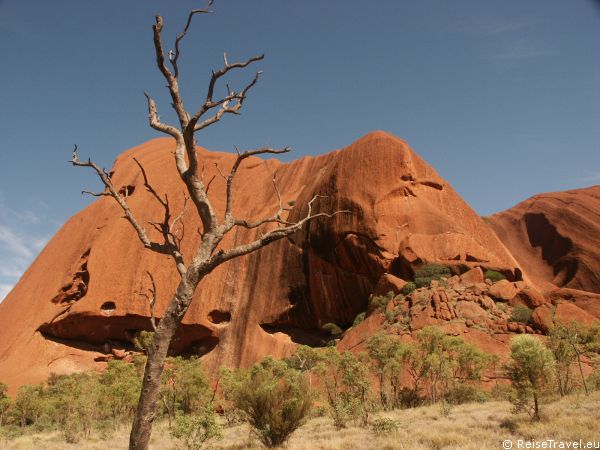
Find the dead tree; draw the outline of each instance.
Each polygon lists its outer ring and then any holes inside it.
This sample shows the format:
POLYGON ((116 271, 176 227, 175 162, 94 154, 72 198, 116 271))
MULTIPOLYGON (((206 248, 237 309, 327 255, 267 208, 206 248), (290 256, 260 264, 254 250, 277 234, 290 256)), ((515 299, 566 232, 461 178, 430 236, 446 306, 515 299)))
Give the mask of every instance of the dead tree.
MULTIPOLYGON (((320 196, 316 195, 308 202, 306 214, 298 221, 290 222, 285 218, 291 209, 282 203, 275 179, 273 185, 279 201, 272 216, 252 222, 235 216, 233 209, 233 200, 235 196, 235 176, 245 159, 255 155, 288 153, 290 148, 275 149, 265 148, 237 153, 237 157, 228 175, 223 174, 225 185, 225 210, 222 218, 216 214, 208 195, 209 182, 205 186, 196 152, 195 133, 219 121, 226 115, 239 113, 249 92, 259 80, 260 71, 239 91, 231 90, 227 84, 226 94, 218 98, 215 93, 217 84, 229 72, 244 68, 263 59, 264 55, 254 56, 242 62, 230 63, 225 53, 223 67, 212 72, 205 100, 193 114, 187 111, 180 93, 179 70, 180 45, 187 33, 195 15, 210 12, 211 1, 206 9, 197 9, 190 12, 183 30, 176 38, 173 50, 169 50, 167 63, 162 41, 163 18, 158 15, 152 28, 157 65, 165 80, 180 125, 176 126, 161 122, 155 101, 146 93, 150 127, 174 138, 176 144, 175 161, 178 173, 201 221, 201 237, 193 255, 183 256, 180 246, 180 240, 173 229, 180 216, 172 217, 167 196, 161 197, 153 188, 142 165, 136 161, 142 173, 146 189, 162 206, 164 214, 161 222, 150 223, 162 236, 158 241, 152 240, 144 225, 137 220, 133 211, 128 207, 126 194, 120 194, 113 184, 109 173, 90 160, 79 161, 76 145, 70 162, 74 165, 93 169, 104 185, 106 191, 94 195, 110 196, 117 202, 145 248, 171 257, 180 276, 180 281, 165 312, 159 317, 154 318, 154 303, 152 303, 151 318, 155 333, 153 342, 148 352, 141 393, 130 436, 129 449, 147 449, 159 398, 161 375, 171 340, 185 315, 201 280, 220 265, 230 260, 256 251, 270 243, 295 233, 310 220, 321 216, 330 217, 342 211, 327 213, 313 213, 313 204, 320 196), (263 230, 258 238, 245 244, 226 249, 218 248, 226 234, 238 227, 263 230)), ((151 294, 157 295, 155 286, 151 294)))

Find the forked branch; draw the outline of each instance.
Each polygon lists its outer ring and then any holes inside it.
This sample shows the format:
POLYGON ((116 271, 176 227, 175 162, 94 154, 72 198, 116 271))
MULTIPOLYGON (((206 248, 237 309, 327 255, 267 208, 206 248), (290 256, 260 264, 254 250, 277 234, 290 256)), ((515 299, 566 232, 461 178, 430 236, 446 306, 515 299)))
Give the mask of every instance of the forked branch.
MULTIPOLYGON (((296 222, 290 223, 276 220, 272 220, 272 222, 282 223, 287 225, 270 230, 252 242, 226 250, 221 250, 212 256, 206 265, 210 267, 215 267, 225 262, 237 257, 249 254, 265 246, 270 243, 293 234, 300 230, 307 222, 313 219, 321 217, 332 218, 339 214, 349 213, 350 211, 346 210, 342 210, 329 213, 319 213, 313 214, 313 205, 316 200, 320 198, 326 198, 326 196, 319 195, 315 195, 307 204, 308 209, 307 213, 303 218, 296 222)), ((268 220, 263 219, 263 223, 267 223, 268 220)))
MULTIPOLYGON (((226 180, 226 200, 225 221, 225 225, 228 230, 238 223, 234 218, 232 208, 233 208, 234 188, 234 180, 238 170, 243 161, 250 157, 265 154, 271 154, 278 155, 287 153, 291 151, 291 147, 285 147, 280 149, 264 148, 247 151, 240 153, 238 149, 236 148, 238 155, 234 163, 226 180)), ((275 181, 275 177, 273 177, 273 181, 279 200, 281 200, 275 181)))
POLYGON ((138 222, 131 211, 125 200, 115 189, 109 175, 106 170, 101 168, 89 159, 85 162, 80 161, 78 157, 78 148, 75 144, 72 154, 72 158, 69 162, 75 166, 92 168, 96 173, 108 191, 100 194, 95 194, 88 191, 82 191, 82 193, 88 193, 92 195, 99 196, 109 195, 114 198, 124 212, 125 217, 133 227, 137 233, 138 237, 145 247, 161 253, 165 253, 165 249, 159 244, 150 240, 145 229, 138 222))
MULTIPOLYGON (((109 196, 114 198, 124 212, 124 218, 132 225, 144 247, 161 254, 172 256, 176 263, 179 273, 185 273, 185 267, 182 256, 176 241, 170 233, 164 234, 165 240, 163 244, 150 240, 146 230, 139 222, 134 215, 126 201, 126 198, 120 194, 115 188, 108 172, 89 159, 86 161, 80 161, 78 157, 78 148, 75 144, 72 154, 72 158, 69 162, 75 166, 92 168, 105 186, 105 191, 101 193, 96 193, 89 191, 81 191, 83 193, 95 196, 109 196)), ((146 188, 158 199, 165 209, 165 220, 168 231, 168 224, 170 216, 168 204, 168 201, 163 201, 149 184, 144 170, 139 161, 135 160, 142 171, 146 188)))
POLYGON ((183 31, 177 36, 175 43, 175 51, 169 51, 169 58, 173 67, 174 71, 174 75, 177 79, 179 72, 177 63, 180 55, 180 43, 187 33, 191 24, 193 16, 197 14, 204 13, 204 14, 213 12, 208 8, 213 5, 214 0, 209 0, 207 7, 203 9, 197 9, 193 10, 189 13, 187 21, 183 31))
POLYGON ((147 289, 149 290, 150 295, 144 292, 142 285, 139 292, 134 292, 147 299, 149 304, 150 314, 150 321, 153 331, 156 332, 157 330, 155 312, 155 306, 157 299, 157 290, 153 275, 150 271, 146 271, 151 283, 151 287, 147 289))

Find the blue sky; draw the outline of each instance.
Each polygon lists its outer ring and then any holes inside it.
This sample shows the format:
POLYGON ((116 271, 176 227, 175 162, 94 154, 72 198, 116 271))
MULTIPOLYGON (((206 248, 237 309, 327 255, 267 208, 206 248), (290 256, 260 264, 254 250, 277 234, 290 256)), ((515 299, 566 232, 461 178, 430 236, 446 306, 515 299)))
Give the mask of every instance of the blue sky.
MULTIPOLYGON (((181 60, 184 95, 190 108, 204 95, 211 68, 219 67, 225 50, 231 61, 264 52, 263 78, 250 96, 240 117, 231 117, 197 137, 202 146, 219 150, 266 145, 294 147, 293 157, 323 153, 346 145, 368 132, 379 128, 404 138, 483 216, 502 210, 534 194, 600 184, 600 4, 591 0, 427 0, 415 1, 379 0, 372 2, 349 0, 216 0, 213 15, 199 17, 184 44, 181 60)), ((158 136, 148 125, 143 90, 156 97, 163 120, 171 120, 164 83, 154 65, 150 26, 156 13, 164 15, 166 47, 184 23, 188 9, 204 6, 203 2, 186 0, 28 2, 15 0, 0 1, 0 300, 64 221, 91 201, 79 191, 98 187, 91 174, 66 165, 73 143, 79 144, 81 157, 90 156, 107 167, 122 150, 158 136)))

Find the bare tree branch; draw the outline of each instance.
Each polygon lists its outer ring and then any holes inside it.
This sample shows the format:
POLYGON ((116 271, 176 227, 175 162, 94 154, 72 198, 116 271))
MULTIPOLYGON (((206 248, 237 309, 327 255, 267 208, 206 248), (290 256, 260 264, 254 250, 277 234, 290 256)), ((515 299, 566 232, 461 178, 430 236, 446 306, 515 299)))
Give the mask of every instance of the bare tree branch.
MULTIPOLYGON (((209 93, 205 102, 190 120, 188 127, 192 128, 194 132, 205 128, 219 121, 224 114, 233 114, 238 115, 248 92, 259 80, 262 71, 258 71, 250 83, 239 93, 233 92, 229 92, 227 96, 217 101, 213 101, 211 88, 209 88, 209 93), (219 106, 221 108, 212 116, 199 123, 198 120, 209 110, 219 106), (232 101, 236 102, 233 105, 229 105, 232 101)), ((256 57, 251 58, 243 63, 237 63, 225 67, 230 67, 223 74, 232 68, 237 67, 245 67, 252 62, 262 60, 265 55, 261 55, 256 57)), ((218 75, 224 70, 217 72, 213 72, 211 83, 213 83, 223 75, 218 75)))
POLYGON ((110 196, 112 195, 108 192, 95 193, 95 192, 84 190, 81 191, 82 194, 86 194, 97 197, 106 196, 110 196))
POLYGON ((167 81, 170 95, 171 94, 173 108, 177 114, 182 128, 187 127, 189 116, 186 112, 179 91, 179 87, 178 80, 168 68, 165 63, 164 51, 162 43, 161 34, 164 24, 162 16, 155 16, 155 25, 153 25, 153 35, 157 66, 167 81))
POLYGON ((156 321, 154 309, 157 297, 157 288, 153 275, 147 272, 152 286, 149 290, 151 296, 143 293, 149 300, 151 325, 155 332, 153 343, 149 349, 140 397, 131 432, 129 446, 130 450, 147 450, 160 392, 160 381, 170 344, 193 300, 200 281, 219 265, 234 258, 251 253, 272 242, 297 232, 310 220, 321 217, 331 218, 346 211, 313 213, 313 203, 322 196, 316 195, 308 202, 306 215, 294 223, 282 214, 292 209, 284 205, 275 175, 272 180, 277 200, 277 211, 271 216, 252 222, 234 218, 233 201, 235 194, 235 177, 243 161, 253 155, 288 153, 290 148, 276 149, 264 148, 243 152, 237 150, 237 157, 227 177, 216 167, 226 184, 224 220, 221 224, 208 196, 209 188, 217 175, 204 185, 204 167, 200 175, 195 133, 219 121, 225 114, 239 114, 249 92, 257 83, 261 74, 260 70, 240 91, 233 90, 226 84, 226 95, 215 100, 217 83, 230 72, 244 68, 263 59, 264 55, 255 56, 240 62, 230 63, 225 52, 223 56, 223 66, 211 74, 206 97, 192 117, 185 109, 179 86, 181 44, 189 31, 195 14, 208 13, 213 0, 209 0, 206 9, 194 9, 188 15, 184 28, 175 38, 174 49, 165 54, 162 40, 163 18, 157 15, 153 27, 153 39, 157 66, 167 83, 173 109, 178 116, 179 126, 163 123, 160 119, 156 102, 146 93, 149 125, 154 129, 173 137, 176 143, 174 155, 177 170, 189 196, 184 195, 182 211, 172 219, 168 195, 162 196, 153 188, 141 163, 135 160, 141 172, 146 190, 163 207, 162 221, 148 222, 163 237, 163 244, 150 240, 146 230, 134 216, 127 203, 127 187, 122 196, 114 187, 109 173, 91 161, 83 162, 78 159, 76 145, 70 163, 75 166, 90 167, 96 172, 107 190, 100 193, 86 192, 95 196, 112 196, 119 205, 144 246, 158 253, 168 255, 175 260, 180 279, 178 286, 160 320, 156 321), (187 267, 180 248, 185 231, 184 217, 188 199, 192 200, 202 224, 199 243, 187 267), (229 249, 217 250, 227 233, 237 226, 253 229, 266 224, 272 225, 252 241, 229 249), (174 230, 181 224, 181 236, 174 230), (172 69, 168 68, 167 56, 172 69))
MULTIPOLYGON (((273 149, 264 147, 259 149, 246 151, 242 153, 236 148, 238 155, 234 163, 226 180, 226 198, 225 221, 225 225, 228 230, 234 226, 235 222, 233 215, 232 209, 234 193, 234 178, 242 162, 249 157, 264 154, 273 154, 278 155, 287 153, 291 151, 291 147, 287 147, 280 149, 273 149)), ((278 192, 276 187, 277 194, 278 192)))
MULTIPOLYGON (((217 253, 213 255, 207 263, 207 267, 215 267, 231 259, 251 253, 272 242, 293 234, 301 229, 304 224, 313 219, 320 217, 332 218, 338 214, 351 213, 347 210, 336 211, 332 213, 312 213, 313 203, 319 198, 325 198, 325 196, 319 195, 315 195, 308 203, 308 211, 305 217, 295 223, 291 223, 284 227, 280 227, 269 231, 257 239, 247 244, 242 245, 226 250, 221 250, 217 253)), ((268 219, 263 219, 262 223, 273 222, 280 222, 276 219, 270 220, 268 219)))
POLYGON ((75 145, 70 163, 75 166, 86 167, 90 167, 95 171, 106 188, 109 192, 107 194, 113 197, 117 202, 125 214, 125 218, 129 221, 137 233, 138 237, 144 246, 159 253, 168 254, 168 249, 164 246, 155 242, 153 242, 148 238, 146 230, 141 226, 134 216, 124 199, 115 189, 106 171, 102 169, 96 164, 89 159, 87 162, 81 162, 78 157, 78 150, 77 145, 75 145))
POLYGON ((137 158, 133 158, 140 169, 144 181, 144 185, 147 191, 160 203, 164 210, 163 222, 149 222, 149 224, 163 235, 164 242, 164 246, 170 249, 169 254, 174 258, 177 268, 180 273, 185 273, 186 269, 183 256, 180 249, 180 243, 181 239, 177 238, 172 232, 173 226, 180 220, 184 212, 188 197, 184 195, 184 204, 183 211, 171 223, 171 215, 169 201, 166 193, 164 201, 149 182, 145 169, 137 158))
POLYGON ((151 295, 146 294, 143 290, 143 284, 144 283, 140 282, 140 291, 136 291, 135 293, 147 299, 149 303, 150 313, 150 321, 153 331, 156 332, 157 330, 155 314, 155 306, 157 299, 157 290, 153 275, 150 271, 144 272, 147 274, 151 282, 152 286, 148 289, 151 295))
POLYGON ((176 127, 166 124, 162 123, 158 115, 157 108, 155 101, 145 92, 144 93, 147 100, 148 108, 149 123, 152 128, 156 130, 170 135, 176 139, 183 139, 182 133, 176 127))
POLYGON ((183 31, 177 36, 175 43, 175 51, 171 54, 172 51, 170 51, 170 60, 174 70, 174 74, 175 78, 178 78, 179 72, 177 63, 180 55, 180 43, 187 33, 191 24, 193 16, 200 13, 210 13, 214 12, 208 8, 213 5, 213 0, 210 0, 206 8, 202 9, 197 9, 193 10, 189 13, 187 21, 183 31))
POLYGON ((157 290, 153 275, 150 271, 145 271, 150 279, 152 286, 150 290, 152 297, 149 302, 150 312, 150 319, 153 330, 155 332, 157 331, 155 313, 155 306, 157 299, 157 290))
POLYGON ((187 203, 189 199, 184 193, 184 201, 181 212, 173 219, 169 228, 169 232, 177 242, 177 246, 180 250, 181 246, 181 243, 185 235, 185 222, 183 221, 183 217, 186 211, 187 203), (175 233, 175 227, 179 222, 181 226, 181 234, 179 237, 175 233))

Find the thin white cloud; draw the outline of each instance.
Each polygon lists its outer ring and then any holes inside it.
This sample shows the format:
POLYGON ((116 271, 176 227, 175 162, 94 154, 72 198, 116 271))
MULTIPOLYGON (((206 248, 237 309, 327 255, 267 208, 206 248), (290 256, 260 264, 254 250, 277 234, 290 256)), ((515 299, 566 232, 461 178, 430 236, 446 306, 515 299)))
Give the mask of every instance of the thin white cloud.
POLYGON ((48 241, 49 236, 40 234, 40 227, 48 222, 36 211, 26 209, 16 210, 8 206, 0 191, 0 298, 4 298, 48 241))
POLYGON ((535 25, 537 22, 523 20, 518 18, 508 19, 503 19, 492 17, 476 17, 454 23, 451 28, 452 31, 461 33, 477 35, 478 36, 491 36, 512 33, 529 28, 535 25))
MULTIPOLYGON (((41 221, 40 217, 38 213, 30 209, 20 210, 16 210, 8 206, 5 200, 4 195, 0 191, 0 221, 5 222, 10 222, 17 221, 20 223, 31 225, 39 224, 41 221)), ((41 208, 45 208, 46 204, 42 202, 38 202, 41 208)))
POLYGON ((34 252, 31 247, 30 238, 24 235, 14 231, 5 225, 0 224, 0 250, 4 250, 7 253, 23 259, 30 259, 34 257, 34 252))
POLYGON ((523 60, 535 58, 550 54, 549 50, 526 39, 520 39, 515 41, 508 43, 501 52, 496 55, 496 59, 509 60, 523 60))
POLYGON ((0 276, 10 278, 17 278, 21 276, 25 269, 26 268, 22 265, 12 263, 3 263, 3 265, 0 265, 0 276))
POLYGON ((0 284, 0 301, 1 303, 4 299, 12 289, 15 286, 11 284, 0 284))

